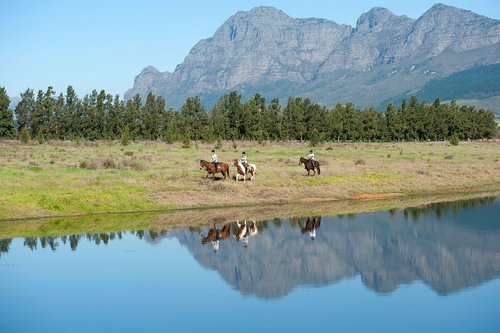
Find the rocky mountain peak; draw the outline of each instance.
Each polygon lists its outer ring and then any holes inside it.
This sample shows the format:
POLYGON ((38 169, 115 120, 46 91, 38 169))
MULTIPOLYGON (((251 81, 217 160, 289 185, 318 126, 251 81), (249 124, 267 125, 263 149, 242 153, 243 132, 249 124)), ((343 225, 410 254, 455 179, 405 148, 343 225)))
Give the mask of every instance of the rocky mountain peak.
POLYGON ((377 30, 381 30, 381 26, 388 21, 397 17, 392 12, 385 8, 375 7, 360 16, 356 24, 356 29, 359 31, 371 31, 375 29, 377 30))
POLYGON ((355 28, 319 18, 293 18, 276 8, 264 6, 247 11, 239 11, 225 21, 210 38, 200 40, 173 73, 161 72, 151 66, 146 67, 135 79, 133 88, 124 95, 127 100, 137 93, 144 97, 150 92, 163 96, 167 102, 177 107, 189 96, 197 94, 216 96, 234 89, 271 94, 275 97, 286 98, 292 94, 316 96, 327 96, 331 99, 339 98, 341 102, 352 100, 352 96, 360 100, 359 88, 366 87, 366 103, 380 103, 374 98, 387 98, 410 91, 416 91, 427 81, 434 78, 428 75, 446 75, 480 65, 498 62, 500 45, 500 21, 481 16, 470 11, 440 4, 436 4, 416 20, 394 14, 388 9, 377 7, 370 10, 359 17, 355 28), (436 68, 419 68, 419 63, 423 67, 441 55, 445 61, 436 61, 436 68), (318 93, 325 86, 332 86, 328 92, 318 93), (380 85, 381 92, 375 89, 374 85, 380 85))
POLYGON ((140 75, 152 74, 154 75, 162 73, 155 67, 150 65, 151 66, 148 66, 141 71, 140 75))

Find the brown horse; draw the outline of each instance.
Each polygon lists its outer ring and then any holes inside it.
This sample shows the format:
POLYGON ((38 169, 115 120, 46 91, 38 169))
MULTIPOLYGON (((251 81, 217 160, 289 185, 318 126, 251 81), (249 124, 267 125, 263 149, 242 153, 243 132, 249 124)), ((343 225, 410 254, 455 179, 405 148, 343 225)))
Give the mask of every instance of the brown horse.
POLYGON ((314 166, 311 160, 301 157, 300 156, 299 165, 304 164, 305 168, 307 171, 309 177, 311 169, 314 173, 312 174, 315 175, 317 169, 317 175, 320 175, 320 165, 318 161, 314 161, 314 166))
POLYGON ((212 249, 215 254, 218 250, 219 252, 220 240, 226 239, 230 236, 231 232, 229 228, 229 224, 224 225, 221 230, 217 229, 214 223, 214 227, 209 229, 208 232, 207 236, 203 236, 203 234, 201 234, 201 244, 205 244, 209 243, 212 244, 212 249))
POLYGON ((306 226, 301 228, 301 233, 303 234, 307 232, 309 232, 309 234, 312 240, 314 240, 316 236, 316 231, 314 230, 320 227, 321 219, 321 217, 314 218, 312 219, 309 217, 306 222, 306 226))
POLYGON ((252 181, 255 175, 256 171, 256 166, 255 164, 247 163, 247 174, 245 174, 245 169, 243 165, 236 159, 234 159, 233 162, 233 166, 236 166, 237 170, 237 172, 235 176, 235 180, 237 181, 239 180, 239 176, 242 175, 244 181, 246 180, 246 176, 248 173, 251 174, 250 180, 252 181))
POLYGON ((222 173, 224 179, 228 178, 230 176, 229 171, 229 165, 226 163, 221 163, 223 162, 218 163, 218 167, 216 168, 215 169, 215 164, 213 162, 209 162, 204 160, 200 160, 200 170, 205 169, 206 169, 207 173, 208 173, 206 177, 204 178, 207 178, 210 174, 214 178, 216 173, 222 173))
POLYGON ((214 227, 209 229, 208 232, 207 236, 203 236, 203 233, 201 236, 201 240, 202 244, 205 244, 210 242, 222 240, 227 239, 230 235, 230 227, 228 224, 224 225, 222 229, 217 229, 214 224, 214 227))

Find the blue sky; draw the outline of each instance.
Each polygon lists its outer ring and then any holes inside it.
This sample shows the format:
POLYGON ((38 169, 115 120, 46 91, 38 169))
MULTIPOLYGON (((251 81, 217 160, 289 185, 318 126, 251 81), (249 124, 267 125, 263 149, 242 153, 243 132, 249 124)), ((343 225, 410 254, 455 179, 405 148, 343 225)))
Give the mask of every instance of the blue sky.
MULTIPOLYGON (((302 1, 282 0, 269 1, 247 0, 160 1, 152 0, 133 1, 61 0, 2 0, 0 4, 2 40, 0 55, 0 86, 6 87, 9 96, 17 96, 28 88, 45 90, 50 84, 58 92, 65 92, 67 86, 72 85, 81 97, 94 89, 104 89, 109 93, 123 95, 127 88, 132 87, 134 78, 145 66, 152 65, 162 71, 173 71, 176 65, 182 62, 195 43, 201 39, 211 37, 217 28, 228 18, 239 10, 247 10, 260 5, 274 6, 293 17, 321 17, 340 23, 354 25, 359 16, 373 7, 384 7, 396 14, 417 18, 438 1, 345 0, 341 1, 313 0, 302 1)), ((451 1, 443 1, 443 3, 469 10, 496 19, 500 19, 500 0, 451 1)))

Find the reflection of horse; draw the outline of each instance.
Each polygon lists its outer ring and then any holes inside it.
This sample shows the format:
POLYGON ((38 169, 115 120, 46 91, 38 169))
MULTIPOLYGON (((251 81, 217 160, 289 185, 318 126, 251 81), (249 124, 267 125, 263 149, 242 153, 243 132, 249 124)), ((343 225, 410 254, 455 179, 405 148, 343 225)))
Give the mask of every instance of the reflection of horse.
MULTIPOLYGON (((237 182, 239 180, 239 176, 242 175, 245 182, 246 178, 245 167, 237 159, 233 159, 233 166, 237 166, 237 172, 235 178, 237 182)), ((255 164, 247 163, 248 167, 246 172, 251 174, 251 176, 250 180, 252 181, 256 172, 256 166, 255 164)))
MULTIPOLYGON (((242 237, 243 241, 244 247, 247 248, 250 236, 255 236, 258 232, 258 230, 256 222, 253 220, 251 221, 253 222, 252 226, 247 226, 247 231, 245 235, 245 236, 242 237)), ((246 224, 246 221, 245 222, 246 224)))
POLYGON ((218 240, 223 240, 228 238, 230 234, 230 227, 227 223, 220 230, 216 228, 215 224, 214 227, 209 229, 206 237, 202 235, 201 234, 202 240, 202 244, 205 244, 211 241, 218 240))
POLYGON ((208 173, 206 177, 204 178, 207 178, 211 174, 214 178, 216 173, 222 173, 222 174, 224 178, 229 177, 229 165, 226 163, 221 163, 223 162, 218 163, 218 167, 216 169, 214 163, 203 160, 200 160, 200 169, 206 169, 207 173, 208 173))
POLYGON ((309 234, 312 240, 314 240, 316 236, 316 232, 315 229, 320 227, 321 219, 321 217, 314 218, 312 219, 309 217, 306 222, 306 226, 301 228, 301 233, 303 234, 307 232, 309 232, 309 234))
POLYGON ((225 224, 221 230, 216 229, 215 224, 214 227, 209 229, 208 232, 207 236, 203 236, 203 234, 201 234, 201 240, 202 244, 206 244, 207 243, 226 239, 229 237, 230 233, 230 228, 228 224, 225 224))
POLYGON ((238 220, 237 223, 238 228, 235 235, 234 234, 234 238, 238 241, 246 235, 247 231, 247 225, 245 220, 244 223, 240 224, 238 220))
POLYGON ((300 157, 299 164, 304 164, 306 170, 307 170, 309 176, 311 169, 314 173, 312 174, 315 175, 317 169, 317 174, 320 175, 320 165, 318 161, 314 161, 314 166, 311 160, 310 160, 303 157, 300 157))

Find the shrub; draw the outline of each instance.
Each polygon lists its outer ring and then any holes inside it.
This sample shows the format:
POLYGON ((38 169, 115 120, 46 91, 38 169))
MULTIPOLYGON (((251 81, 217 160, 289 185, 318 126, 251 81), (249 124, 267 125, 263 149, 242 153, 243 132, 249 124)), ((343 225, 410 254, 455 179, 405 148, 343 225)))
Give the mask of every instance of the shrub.
POLYGON ((81 161, 79 165, 81 169, 87 169, 96 170, 97 168, 97 164, 94 162, 90 162, 83 160, 85 161, 81 161))
POLYGON ((219 150, 222 149, 223 145, 220 136, 217 140, 215 147, 215 149, 219 150))
POLYGON ((128 126, 124 126, 126 127, 122 130, 121 137, 121 142, 123 146, 127 146, 129 144, 130 140, 130 134, 128 126))
POLYGON ((314 128, 311 134, 310 141, 310 146, 315 147, 322 142, 322 140, 321 136, 319 132, 316 128, 314 128))
POLYGON ((20 140, 24 143, 28 143, 31 139, 31 135, 27 128, 23 126, 20 132, 20 140))
POLYGON ((355 160, 355 165, 364 165, 366 164, 364 160, 365 159, 360 159, 362 158, 355 160))
POLYGON ((182 148, 190 148, 191 146, 191 142, 189 136, 190 135, 186 135, 184 139, 183 138, 182 148))
POLYGON ((450 144, 455 146, 459 144, 459 139, 457 135, 455 134, 453 134, 450 138, 449 140, 450 144))
POLYGON ((447 155, 443 158, 446 160, 452 160, 453 159, 453 155, 447 155))
POLYGON ((36 139, 39 144, 43 144, 45 141, 45 137, 42 132, 43 131, 39 131, 36 136, 36 139))
POLYGON ((106 169, 115 168, 116 168, 116 164, 112 158, 111 157, 107 157, 102 163, 102 167, 106 169))

